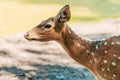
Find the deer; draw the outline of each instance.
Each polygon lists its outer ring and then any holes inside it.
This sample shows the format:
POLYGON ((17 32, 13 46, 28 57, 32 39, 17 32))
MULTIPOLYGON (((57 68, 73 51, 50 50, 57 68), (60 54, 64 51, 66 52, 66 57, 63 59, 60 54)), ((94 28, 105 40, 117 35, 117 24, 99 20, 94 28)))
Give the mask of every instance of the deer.
POLYGON ((95 76, 96 80, 120 80, 120 36, 113 36, 109 38, 99 40, 95 40, 89 39, 89 40, 79 36, 73 31, 72 30, 67 24, 68 21, 70 20, 71 16, 70 6, 69 5, 65 5, 59 12, 55 17, 51 17, 46 20, 42 21, 39 25, 35 26, 32 30, 28 31, 24 36, 27 40, 32 41, 37 41, 41 42, 52 41, 52 40, 58 42, 63 48, 70 56, 71 57, 77 62, 82 65, 86 68, 95 76))

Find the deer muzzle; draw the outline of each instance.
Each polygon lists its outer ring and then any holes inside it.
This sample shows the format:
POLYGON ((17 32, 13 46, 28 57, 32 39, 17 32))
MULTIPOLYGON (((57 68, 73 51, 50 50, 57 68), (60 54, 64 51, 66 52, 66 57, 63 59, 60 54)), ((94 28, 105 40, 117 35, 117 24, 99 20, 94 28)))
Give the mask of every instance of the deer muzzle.
POLYGON ((31 34, 28 32, 24 35, 25 39, 30 40, 34 40, 36 39, 32 37, 32 34, 31 34))

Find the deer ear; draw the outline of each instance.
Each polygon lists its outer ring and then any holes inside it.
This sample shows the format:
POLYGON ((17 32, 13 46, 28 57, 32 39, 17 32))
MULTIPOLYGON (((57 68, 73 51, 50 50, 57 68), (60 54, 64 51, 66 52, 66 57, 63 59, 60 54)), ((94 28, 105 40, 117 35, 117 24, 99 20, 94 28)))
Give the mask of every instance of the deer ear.
POLYGON ((69 5, 67 5, 63 7, 58 14, 57 17, 60 22, 66 22, 70 20, 71 14, 69 7, 69 5))

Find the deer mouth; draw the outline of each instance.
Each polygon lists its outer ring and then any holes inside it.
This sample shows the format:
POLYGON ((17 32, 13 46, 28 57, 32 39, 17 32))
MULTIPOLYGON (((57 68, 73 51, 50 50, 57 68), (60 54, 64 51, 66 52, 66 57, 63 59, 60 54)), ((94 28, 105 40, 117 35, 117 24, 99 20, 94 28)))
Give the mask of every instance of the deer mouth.
POLYGON ((25 33, 24 38, 31 41, 34 40, 36 40, 36 38, 34 38, 30 37, 27 33, 26 35, 25 33))
POLYGON ((26 37, 24 38, 30 41, 36 41, 38 39, 34 38, 26 37))
POLYGON ((35 38, 31 38, 26 37, 24 38, 30 41, 35 40, 37 40, 35 38))

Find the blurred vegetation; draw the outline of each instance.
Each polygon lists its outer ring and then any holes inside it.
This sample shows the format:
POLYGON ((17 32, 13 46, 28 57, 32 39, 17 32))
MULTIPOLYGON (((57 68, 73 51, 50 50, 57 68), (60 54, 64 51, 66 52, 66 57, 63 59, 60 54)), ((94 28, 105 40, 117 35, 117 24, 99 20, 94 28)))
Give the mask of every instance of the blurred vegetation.
MULTIPOLYGON (((81 21, 89 20, 93 20, 97 18, 99 19, 100 18, 117 17, 119 17, 120 15, 120 0, 74 0, 76 1, 72 0, 46 0, 48 1, 44 0, 12 0, 14 1, 18 1, 25 4, 25 3, 28 4, 38 4, 38 5, 42 4, 46 4, 51 5, 49 4, 54 5, 54 4, 57 5, 64 5, 68 4, 72 7, 75 8, 73 7, 83 8, 83 12, 81 11, 79 11, 79 15, 80 14, 84 12, 86 13, 88 10, 88 12, 90 11, 94 13, 95 14, 97 15, 91 17, 89 16, 90 17, 85 17, 85 16, 82 18, 80 18, 81 21), (87 10, 84 10, 85 9, 87 10), (86 19, 87 18, 89 19, 86 19)), ((79 18, 76 18, 79 16, 75 17, 75 19, 77 19, 76 21, 80 20, 79 19, 79 18)))
POLYGON ((0 0, 0 10, 1 8, 0 15, 0 32, 1 32, 0 36, 7 35, 12 35, 20 32, 24 32, 30 29, 36 25, 40 23, 40 21, 41 21, 48 18, 52 16, 55 16, 58 12, 64 5, 68 4, 71 6, 72 18, 70 22, 71 23, 77 23, 83 21, 95 21, 103 19, 112 18, 116 18, 120 17, 120 0, 0 0))

